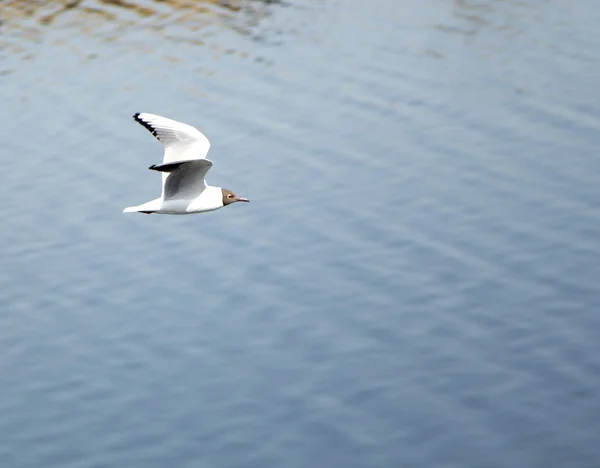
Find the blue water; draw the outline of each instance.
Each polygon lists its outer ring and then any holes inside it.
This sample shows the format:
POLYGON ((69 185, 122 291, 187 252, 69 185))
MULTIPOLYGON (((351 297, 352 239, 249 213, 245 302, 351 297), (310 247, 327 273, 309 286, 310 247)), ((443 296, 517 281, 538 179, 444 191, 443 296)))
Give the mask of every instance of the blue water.
POLYGON ((0 113, 2 117, 0 243, 0 466, 13 468, 156 467, 354 467, 595 468, 599 466, 600 304, 600 99, 600 10, 595 2, 330 0, 206 2, 84 0, 78 6, 11 0, 0 5, 0 113), (224 186, 252 200, 211 213, 184 217, 123 214, 121 209, 157 197, 160 177, 146 168, 162 159, 162 147, 130 117, 136 112, 155 112, 198 126, 211 140, 209 184, 224 186))

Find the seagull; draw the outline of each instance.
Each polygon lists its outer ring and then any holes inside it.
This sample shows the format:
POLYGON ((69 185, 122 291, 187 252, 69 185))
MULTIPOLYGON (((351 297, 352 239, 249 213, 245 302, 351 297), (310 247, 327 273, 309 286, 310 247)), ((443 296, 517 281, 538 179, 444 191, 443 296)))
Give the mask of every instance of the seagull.
POLYGON ((164 145, 165 150, 162 164, 149 166, 150 170, 162 172, 162 193, 161 197, 140 205, 125 208, 123 212, 136 212, 148 214, 152 213, 178 215, 199 213, 216 210, 236 202, 250 202, 247 198, 240 197, 228 189, 205 184, 205 175, 213 165, 212 161, 206 158, 210 147, 210 143, 206 136, 197 129, 189 125, 158 115, 147 113, 137 113, 132 117, 155 136, 164 145))

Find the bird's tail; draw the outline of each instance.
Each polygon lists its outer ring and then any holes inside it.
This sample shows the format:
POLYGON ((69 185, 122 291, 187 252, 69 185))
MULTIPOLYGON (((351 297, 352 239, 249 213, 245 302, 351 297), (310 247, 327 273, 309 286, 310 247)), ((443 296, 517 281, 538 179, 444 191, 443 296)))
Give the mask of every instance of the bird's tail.
POLYGON ((130 207, 126 207, 123 211, 124 213, 135 212, 139 212, 149 214, 158 211, 160 204, 160 199, 156 199, 149 202, 139 205, 130 207))
POLYGON ((139 206, 135 206, 133 207, 126 207, 123 211, 124 213, 137 212, 143 212, 150 213, 153 211, 149 210, 145 210, 139 206))

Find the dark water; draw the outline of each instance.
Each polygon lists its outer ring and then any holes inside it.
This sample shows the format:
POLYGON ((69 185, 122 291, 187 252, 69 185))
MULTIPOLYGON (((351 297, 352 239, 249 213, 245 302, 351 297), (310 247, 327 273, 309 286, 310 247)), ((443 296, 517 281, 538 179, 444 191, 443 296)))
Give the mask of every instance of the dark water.
POLYGON ((4 1, 0 6, 0 114, 2 118, 0 238, 0 466, 13 468, 152 467, 600 467, 600 287, 600 131, 600 11, 595 1, 413 1, 153 2, 87 0, 77 3, 4 1), (162 147, 130 118, 135 111, 160 113, 198 126, 212 141, 210 183, 225 186, 252 200, 210 214, 184 217, 124 215, 122 208, 157 197, 160 178, 145 168, 161 159, 162 147))

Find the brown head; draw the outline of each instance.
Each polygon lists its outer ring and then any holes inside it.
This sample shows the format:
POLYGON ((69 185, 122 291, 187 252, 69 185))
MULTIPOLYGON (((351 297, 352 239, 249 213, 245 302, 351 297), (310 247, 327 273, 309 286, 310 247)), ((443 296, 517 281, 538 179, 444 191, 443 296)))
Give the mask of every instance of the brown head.
POLYGON ((236 202, 249 202, 248 198, 239 197, 231 191, 227 189, 221 188, 222 194, 222 198, 223 206, 227 206, 229 204, 236 202))

